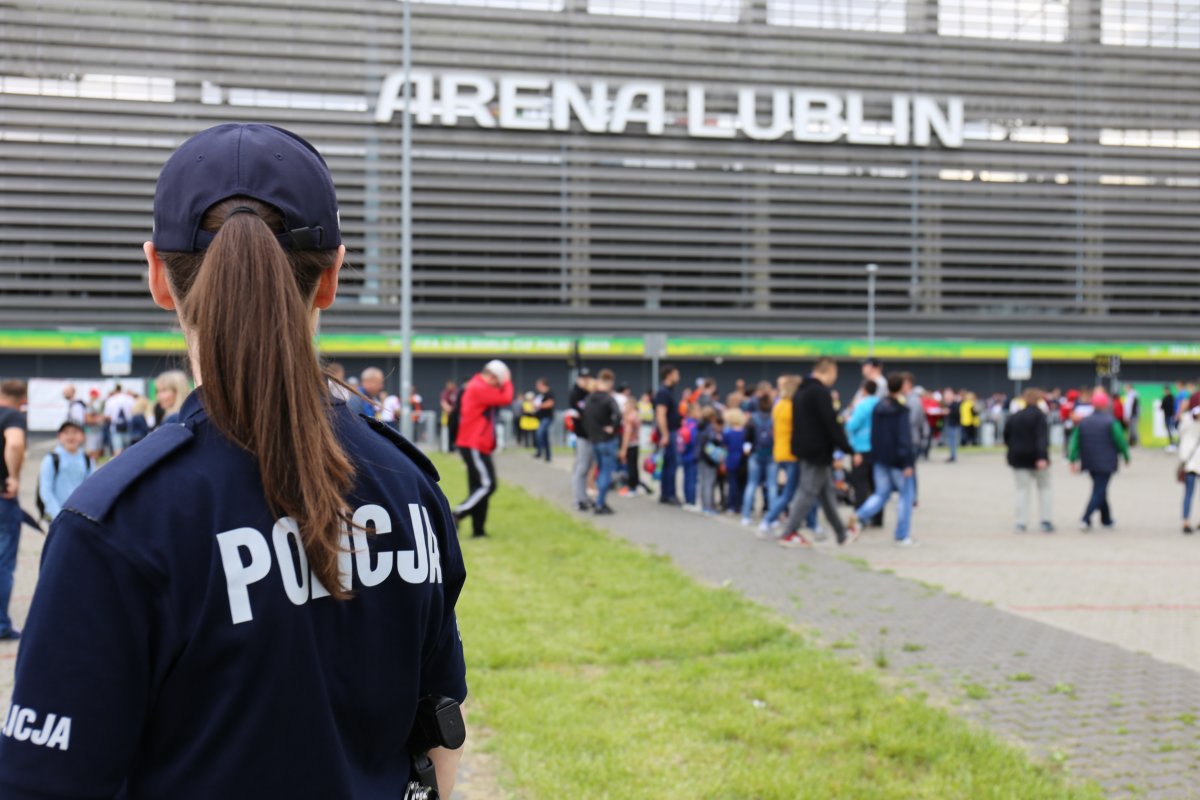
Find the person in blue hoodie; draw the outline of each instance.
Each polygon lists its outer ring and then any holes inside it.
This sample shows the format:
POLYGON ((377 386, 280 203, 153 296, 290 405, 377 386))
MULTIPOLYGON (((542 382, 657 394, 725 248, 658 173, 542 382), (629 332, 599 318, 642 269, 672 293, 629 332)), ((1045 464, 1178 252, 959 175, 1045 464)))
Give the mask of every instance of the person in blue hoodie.
POLYGON ((694 404, 689 404, 687 414, 678 433, 678 448, 680 465, 682 470, 685 507, 694 511, 701 510, 697 502, 698 460, 699 453, 698 416, 698 407, 694 404))
POLYGON ((83 428, 73 421, 66 421, 59 428, 57 437, 58 442, 53 451, 45 456, 40 469, 38 487, 39 508, 44 519, 53 520, 62 509, 67 499, 94 469, 94 462, 83 451, 85 436, 83 428))
MULTIPOLYGON (((873 475, 874 462, 871 452, 871 437, 873 413, 886 390, 873 380, 867 379, 862 385, 859 396, 846 423, 847 435, 855 453, 852 462, 852 468, 848 476, 848 482, 854 491, 855 503, 860 505, 875 492, 876 486, 873 475)), ((873 527, 883 527, 882 512, 868 523, 873 527)))
POLYGON ((872 414, 871 431, 871 449, 874 461, 875 492, 859 507, 851 518, 849 528, 856 529, 859 521, 869 519, 881 511, 893 492, 899 494, 899 509, 895 534, 895 543, 900 546, 912 546, 916 543, 911 534, 911 520, 915 488, 913 479, 915 455, 910 418, 903 392, 904 378, 902 374, 894 373, 888 377, 888 397, 878 402, 872 414))
POLYGON ((726 428, 724 432, 727 455, 725 463, 727 483, 727 488, 725 510, 736 512, 742 511, 745 480, 748 472, 746 461, 749 449, 747 439, 746 415, 738 408, 726 410, 725 416, 726 428))

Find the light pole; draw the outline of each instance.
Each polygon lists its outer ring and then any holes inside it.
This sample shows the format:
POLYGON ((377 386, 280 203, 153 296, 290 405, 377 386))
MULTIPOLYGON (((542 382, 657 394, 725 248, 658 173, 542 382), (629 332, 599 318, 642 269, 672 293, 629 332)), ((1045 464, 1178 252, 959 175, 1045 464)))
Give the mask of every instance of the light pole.
POLYGON ((875 263, 869 263, 865 268, 868 275, 868 356, 873 358, 875 354, 876 324, 876 281, 879 265, 875 263))
POLYGON ((413 438, 413 421, 411 417, 412 371, 412 176, 411 149, 412 144, 411 83, 412 54, 411 49, 411 0, 403 0, 402 64, 404 76, 403 83, 402 151, 401 156, 401 298, 401 361, 400 366, 401 410, 400 431, 408 438, 413 438))

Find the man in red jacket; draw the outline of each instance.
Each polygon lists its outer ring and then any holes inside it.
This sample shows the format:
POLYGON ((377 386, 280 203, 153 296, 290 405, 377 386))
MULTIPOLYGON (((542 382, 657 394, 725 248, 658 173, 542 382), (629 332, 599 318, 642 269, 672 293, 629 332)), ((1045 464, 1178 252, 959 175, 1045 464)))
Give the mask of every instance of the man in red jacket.
POLYGON ((495 424, 495 410, 513 403, 514 393, 509 367, 501 360, 492 360, 461 389, 459 421, 455 443, 467 467, 470 494, 454 511, 455 520, 459 522, 467 516, 472 517, 473 537, 486 537, 486 521, 489 498, 497 489, 497 480, 491 456, 496 447, 495 424))

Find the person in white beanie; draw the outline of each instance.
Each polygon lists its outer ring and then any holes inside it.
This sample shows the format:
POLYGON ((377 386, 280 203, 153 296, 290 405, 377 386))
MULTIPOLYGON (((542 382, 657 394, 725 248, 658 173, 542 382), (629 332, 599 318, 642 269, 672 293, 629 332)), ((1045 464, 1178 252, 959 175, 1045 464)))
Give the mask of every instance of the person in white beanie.
POLYGON ((454 511, 455 522, 460 522, 469 515, 472 519, 473 537, 478 538, 486 536, 486 522, 489 499, 499 485, 491 457, 496 445, 495 424, 495 410, 513 403, 514 393, 510 368, 502 361, 493 359, 485 365, 482 371, 473 376, 462 389, 458 427, 455 443, 467 467, 468 473, 469 495, 454 511))

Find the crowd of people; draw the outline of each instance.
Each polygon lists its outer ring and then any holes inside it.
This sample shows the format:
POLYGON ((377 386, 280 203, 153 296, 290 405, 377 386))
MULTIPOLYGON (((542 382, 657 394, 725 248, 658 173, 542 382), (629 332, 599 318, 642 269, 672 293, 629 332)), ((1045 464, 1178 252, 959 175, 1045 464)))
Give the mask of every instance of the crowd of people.
MULTIPOLYGON (((999 393, 984 398, 967 389, 926 390, 907 372, 887 374, 877 358, 862 362, 860 388, 844 403, 837 390, 838 364, 822 357, 806 375, 787 374, 749 389, 742 379, 722 398, 711 376, 684 387, 677 367, 663 367, 657 391, 636 394, 609 369, 580 369, 563 406, 546 379, 538 377, 531 390, 516 395, 507 365, 495 360, 461 386, 448 380, 438 398, 435 427, 447 429, 447 445, 462 456, 468 475, 468 496, 454 511, 459 520, 471 519, 474 536, 486 536, 487 505, 498 484, 493 456, 500 409, 512 409, 515 441, 546 461, 554 459, 551 433, 557 416, 562 417, 573 452, 572 489, 576 509, 603 515, 614 514, 609 495, 653 495, 656 481, 661 502, 709 516, 734 514, 761 536, 794 548, 827 539, 826 525, 840 544, 854 541, 864 526, 882 527, 888 498, 898 496, 893 539, 901 546, 913 546, 912 509, 919 504, 917 464, 941 445, 949 462, 957 462, 960 449, 1000 439, 1015 477, 1015 528, 1030 530, 1032 491, 1038 490, 1036 527, 1053 533, 1052 429, 1061 429, 1063 458, 1092 478, 1093 491, 1078 527, 1090 531, 1095 517, 1104 528, 1115 524, 1106 494, 1119 465, 1137 443, 1141 402, 1131 389, 1111 395, 1102 389, 1030 390, 1011 398, 999 393)), ((81 398, 72 384, 63 388, 64 417, 55 446, 39 466, 38 509, 43 521, 53 518, 71 492, 104 460, 118 454, 176 416, 192 386, 182 371, 169 371, 156 377, 154 403, 117 384, 104 395, 94 388, 81 398)), ((1194 382, 1166 386, 1154 410, 1164 418, 1171 450, 1179 455, 1178 479, 1183 488, 1183 533, 1194 532, 1190 520, 1200 472, 1200 392, 1194 382)), ((353 410, 398 430, 403 407, 399 397, 384 390, 384 371, 371 366, 349 379, 339 363, 328 368, 353 410)), ((415 423, 423 412, 423 398, 414 388, 408 402, 415 423)))
MULTIPOLYGON (((575 457, 571 478, 574 504, 578 511, 612 515, 610 494, 654 494, 644 475, 658 480, 660 502, 710 516, 733 513, 762 537, 776 539, 784 547, 804 547, 827 538, 826 525, 839 544, 853 542, 865 526, 884 527, 883 511, 892 495, 897 496, 894 540, 898 546, 913 547, 912 511, 919 503, 917 465, 943 446, 947 462, 957 462, 961 448, 992 444, 1004 446, 1015 478, 1015 530, 1030 531, 1032 491, 1038 490, 1038 518, 1031 523, 1046 534, 1055 532, 1050 464, 1053 439, 1062 438, 1062 458, 1092 479, 1092 493, 1077 526, 1084 531, 1115 525, 1107 493, 1121 460, 1128 464, 1137 441, 1142 402, 1131 387, 1115 394, 1095 387, 1046 391, 1034 388, 1012 397, 999 393, 984 397, 965 389, 926 390, 907 372, 886 373, 877 358, 861 364, 861 385, 851 399, 844 402, 836 389, 838 365, 822 357, 806 375, 783 375, 748 390, 742 379, 722 398, 714 378, 702 377, 692 386, 682 386, 678 368, 664 366, 657 391, 635 395, 628 384, 616 384, 612 370, 579 370, 565 407, 564 422, 575 457)), ((1179 481, 1185 486, 1184 533, 1193 532, 1188 522, 1200 470, 1200 395, 1193 386, 1166 387, 1158 409, 1170 422, 1173 449, 1180 453, 1179 481)), ((552 459, 547 434, 558 405, 546 379, 538 379, 535 389, 518 398, 517 417, 537 458, 552 459)))
MULTIPOLYGON (((612 370, 580 370, 567 402, 565 421, 576 451, 572 480, 575 507, 582 512, 613 514, 608 498, 614 484, 625 494, 654 493, 641 476, 646 473, 658 480, 660 502, 711 516, 726 513, 739 514, 743 524, 787 547, 802 547, 827 537, 817 518, 818 507, 840 544, 857 539, 861 520, 882 524, 882 508, 892 493, 899 495, 900 510, 894 538, 901 546, 911 546, 911 508, 916 499, 916 459, 927 450, 933 428, 909 373, 884 376, 882 365, 873 359, 862 365, 863 385, 852 401, 843 405, 835 388, 839 368, 833 359, 823 358, 805 375, 781 375, 775 384, 763 382, 749 392, 743 380, 723 399, 713 378, 700 378, 693 389, 681 390, 679 369, 669 364, 661 369, 658 391, 635 397, 629 385, 616 386, 612 370), (854 511, 843 521, 838 505, 852 505, 854 511), (643 458, 643 442, 653 449, 643 458)), ((540 394, 529 398, 536 409, 540 394)))

